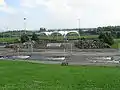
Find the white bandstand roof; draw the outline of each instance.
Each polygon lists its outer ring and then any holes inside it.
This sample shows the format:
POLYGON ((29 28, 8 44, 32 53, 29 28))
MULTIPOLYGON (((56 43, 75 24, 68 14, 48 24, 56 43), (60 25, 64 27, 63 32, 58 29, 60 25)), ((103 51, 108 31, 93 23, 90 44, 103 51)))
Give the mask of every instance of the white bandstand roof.
POLYGON ((79 32, 74 30, 72 31, 59 31, 47 32, 48 31, 39 33, 40 34, 44 34, 48 36, 54 33, 58 33, 62 35, 63 36, 65 36, 69 33, 73 33, 71 32, 76 33, 80 36, 79 32))

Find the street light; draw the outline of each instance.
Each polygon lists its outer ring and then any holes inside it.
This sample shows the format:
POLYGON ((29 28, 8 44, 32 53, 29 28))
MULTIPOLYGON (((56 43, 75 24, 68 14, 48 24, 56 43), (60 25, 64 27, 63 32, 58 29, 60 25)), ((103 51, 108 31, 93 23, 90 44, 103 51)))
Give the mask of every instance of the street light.
MULTIPOLYGON (((66 37, 65 34, 65 29, 64 31, 64 56, 65 58, 65 54, 66 50, 65 49, 66 49, 65 45, 66 47, 65 42, 66 37)), ((66 63, 66 58, 65 61, 66 63)))
MULTIPOLYGON (((80 19, 78 19, 78 25, 79 35, 80 33, 80 19)), ((80 39, 80 34, 79 37, 80 39)))
POLYGON ((80 19, 78 19, 78 27, 80 30, 80 19))
POLYGON ((33 43, 30 37, 29 38, 29 44, 28 42, 29 46, 28 44, 29 48, 28 46, 29 50, 31 56, 32 55, 33 49, 33 43))
POLYGON ((71 44, 71 56, 72 54, 72 42, 71 44))
POLYGON ((26 35, 26 17, 24 17, 24 29, 26 35))
POLYGON ((65 59, 67 59, 65 54, 66 50, 65 40, 66 42, 65 30, 64 31, 64 58, 65 58, 61 65, 63 66, 67 66, 68 64, 67 60, 65 59))

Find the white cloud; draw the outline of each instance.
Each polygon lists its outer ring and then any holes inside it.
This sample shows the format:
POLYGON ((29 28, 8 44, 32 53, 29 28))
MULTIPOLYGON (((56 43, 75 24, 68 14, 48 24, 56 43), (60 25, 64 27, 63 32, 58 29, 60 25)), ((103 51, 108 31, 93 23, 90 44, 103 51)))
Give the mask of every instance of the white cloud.
POLYGON ((32 8, 36 6, 36 4, 34 0, 21 0, 21 4, 20 2, 21 6, 26 7, 32 8))
POLYGON ((2 6, 6 5, 6 4, 4 0, 0 0, 0 6, 2 6))
POLYGON ((4 7, 0 7, 0 11, 12 14, 16 13, 15 9, 11 7, 5 6, 4 7))
POLYGON ((30 8, 34 8, 40 5, 45 5, 46 4, 46 0, 21 0, 20 3, 21 6, 30 8))
POLYGON ((40 6, 44 6, 46 9, 45 10, 54 16, 57 16, 57 18, 62 16, 63 18, 63 15, 69 17, 67 15, 71 13, 71 6, 70 8, 67 4, 68 0, 21 0, 21 6, 27 7, 30 8, 36 8, 37 7, 38 8, 40 6))
POLYGON ((52 22, 55 24, 55 22, 59 22, 60 24, 64 24, 63 26, 67 23, 69 23, 65 25, 68 27, 70 26, 75 27, 76 27, 78 17, 79 18, 81 19, 81 26, 84 27, 94 27, 102 25, 102 26, 107 25, 119 25, 120 21, 120 11, 119 13, 120 7, 120 0, 21 0, 21 6, 27 7, 30 8, 41 8, 39 7, 44 6, 46 11, 54 17, 52 17, 54 20, 49 23, 53 23, 52 22))
POLYGON ((11 7, 6 4, 5 0, 0 0, 0 11, 13 14, 14 13, 17 11, 15 9, 11 7))

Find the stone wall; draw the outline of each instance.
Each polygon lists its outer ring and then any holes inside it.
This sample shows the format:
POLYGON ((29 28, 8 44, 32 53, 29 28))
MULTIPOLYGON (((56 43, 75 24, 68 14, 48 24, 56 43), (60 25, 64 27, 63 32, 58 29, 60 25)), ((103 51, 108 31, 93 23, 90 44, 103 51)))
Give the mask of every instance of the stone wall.
POLYGON ((97 49, 110 48, 110 46, 109 45, 105 43, 100 41, 101 40, 80 40, 76 42, 75 43, 75 47, 76 47, 80 49, 97 49))

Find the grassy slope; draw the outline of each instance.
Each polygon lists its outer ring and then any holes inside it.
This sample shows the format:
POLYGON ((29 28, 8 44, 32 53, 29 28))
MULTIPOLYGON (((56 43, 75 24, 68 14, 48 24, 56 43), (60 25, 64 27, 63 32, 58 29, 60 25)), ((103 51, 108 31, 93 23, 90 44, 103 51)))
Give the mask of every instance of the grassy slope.
POLYGON ((12 43, 16 41, 16 39, 19 39, 17 38, 0 38, 0 42, 5 42, 12 43))
POLYGON ((98 35, 88 35, 84 36, 81 36, 82 39, 83 37, 86 38, 98 38, 98 35))
POLYGON ((0 90, 120 90, 120 68, 118 67, 99 67, 81 66, 73 66, 63 67, 59 65, 49 65, 39 64, 35 64, 24 62, 18 62, 4 61, 0 61, 0 90))
MULTIPOLYGON (((63 40, 65 38, 62 36, 56 36, 52 37, 54 36, 49 36, 49 38, 46 36, 39 36, 40 39, 58 39, 63 40)), ((87 38, 98 38, 98 35, 87 35, 85 36, 81 36, 80 35, 80 38, 84 38, 82 37, 87 38)), ((72 36, 68 36, 69 39, 78 39, 79 38, 79 36, 72 36)))
POLYGON ((120 48, 120 39, 114 39, 114 43, 115 42, 112 46, 112 48, 116 48, 114 49, 120 48))
MULTIPOLYGON (((12 43, 16 41, 16 39, 19 39, 17 38, 11 38, 7 37, 9 38, 0 38, 0 42, 7 42, 12 43)), ((55 36, 55 37, 50 36, 49 38, 44 36, 43 38, 43 36, 39 36, 40 39, 51 39, 55 40, 53 39, 57 40, 55 39, 62 40, 65 38, 62 36, 57 36, 59 37, 55 36)), ((80 36, 82 39, 82 37, 87 38, 97 38, 99 36, 97 35, 90 35, 86 36, 80 36)), ((72 39, 76 39, 80 37, 76 36, 70 36, 67 38, 72 39)))

